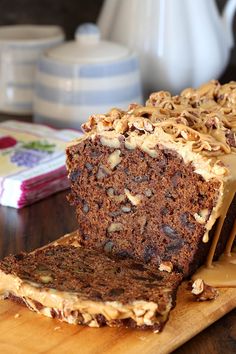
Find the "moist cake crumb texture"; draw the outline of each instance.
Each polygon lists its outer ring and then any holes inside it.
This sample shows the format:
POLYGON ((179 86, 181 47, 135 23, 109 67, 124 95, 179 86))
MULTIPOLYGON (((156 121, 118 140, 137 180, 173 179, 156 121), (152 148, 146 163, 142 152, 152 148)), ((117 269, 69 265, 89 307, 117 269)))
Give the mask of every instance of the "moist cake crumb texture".
POLYGON ((113 170, 109 168, 109 156, 118 150, 102 145, 98 136, 95 140, 84 140, 79 144, 71 147, 68 154, 71 183, 71 193, 69 197, 70 202, 75 205, 79 227, 80 242, 84 247, 100 249, 108 254, 113 254, 122 258, 134 258, 146 264, 150 263, 158 267, 162 261, 170 261, 175 269, 188 275, 192 271, 202 262, 208 251, 209 243, 203 244, 202 239, 205 232, 205 225, 217 201, 220 182, 215 179, 206 182, 201 175, 195 173, 191 164, 185 164, 182 158, 172 150, 156 148, 157 157, 153 158, 139 149, 128 150, 123 147, 119 148, 120 163, 113 170), (102 178, 100 175, 102 169, 102 178))

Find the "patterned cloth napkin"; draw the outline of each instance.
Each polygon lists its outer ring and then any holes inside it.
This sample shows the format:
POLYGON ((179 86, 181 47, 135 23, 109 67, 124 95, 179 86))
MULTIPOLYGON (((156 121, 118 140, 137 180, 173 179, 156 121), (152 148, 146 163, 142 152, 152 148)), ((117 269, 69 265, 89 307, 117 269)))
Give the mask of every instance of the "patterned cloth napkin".
POLYGON ((58 191, 65 189, 69 186, 65 164, 65 149, 67 142, 83 134, 74 130, 56 130, 43 125, 20 122, 11 120, 0 123, 0 204, 11 207, 20 208, 37 201, 58 191))

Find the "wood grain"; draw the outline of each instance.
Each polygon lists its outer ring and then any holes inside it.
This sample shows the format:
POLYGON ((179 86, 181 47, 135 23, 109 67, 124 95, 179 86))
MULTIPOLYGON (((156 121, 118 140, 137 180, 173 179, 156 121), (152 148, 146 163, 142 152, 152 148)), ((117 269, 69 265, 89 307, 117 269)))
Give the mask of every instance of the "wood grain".
POLYGON ((46 198, 42 201, 36 203, 20 210, 0 206, 0 259, 11 253, 15 254, 22 251, 30 251, 36 248, 44 245, 54 240, 60 236, 76 229, 78 227, 73 208, 70 207, 66 199, 69 190, 55 194, 51 197, 46 198))
MULTIPOLYGON (((194 336, 229 311, 236 307, 236 289, 221 289, 219 297, 215 301, 200 303, 194 301, 192 296, 184 282, 178 292, 177 301, 177 306, 172 312, 169 320, 162 333, 156 334, 146 331, 131 330, 120 328, 107 328, 93 329, 86 327, 67 324, 35 314, 22 306, 12 303, 8 300, 4 300, 0 302, 0 352, 5 354, 20 353, 28 354, 32 353, 63 354, 71 353, 92 354, 106 354, 110 353, 115 354, 164 354, 169 353, 194 336)), ((215 353, 213 345, 208 353, 215 353)), ((194 353, 199 353, 196 344, 194 353)))

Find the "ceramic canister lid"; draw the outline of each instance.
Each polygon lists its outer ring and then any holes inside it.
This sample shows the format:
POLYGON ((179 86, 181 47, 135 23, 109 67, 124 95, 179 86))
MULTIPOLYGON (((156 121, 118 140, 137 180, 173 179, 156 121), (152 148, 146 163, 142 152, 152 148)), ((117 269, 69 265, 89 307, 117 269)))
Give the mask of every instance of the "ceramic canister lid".
POLYGON ((53 41, 64 41, 64 33, 61 27, 52 25, 10 25, 8 26, 0 26, 0 43, 17 45, 21 45, 25 46, 33 44, 37 44, 37 45, 50 43, 53 41))
POLYGON ((77 28, 75 35, 75 40, 66 43, 51 49, 46 53, 48 57, 57 61, 73 64, 80 63, 92 63, 105 62, 116 60, 123 58, 129 54, 129 49, 123 46, 109 41, 101 40, 100 37, 100 33, 98 28, 95 24, 89 23, 85 23, 77 28))

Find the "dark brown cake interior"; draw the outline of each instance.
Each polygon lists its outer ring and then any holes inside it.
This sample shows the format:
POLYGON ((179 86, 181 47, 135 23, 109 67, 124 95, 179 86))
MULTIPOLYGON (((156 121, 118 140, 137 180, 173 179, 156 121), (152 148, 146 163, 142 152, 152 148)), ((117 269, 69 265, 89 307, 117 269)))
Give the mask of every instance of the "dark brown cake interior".
POLYGON ((171 274, 159 271, 132 260, 119 260, 111 259, 104 254, 91 250, 86 250, 79 247, 58 245, 48 247, 30 254, 23 253, 18 255, 7 257, 0 262, 0 269, 8 274, 11 273, 19 277, 23 280, 35 283, 39 286, 78 294, 79 298, 95 301, 118 301, 125 304, 138 300, 154 301, 163 307, 168 305, 171 295, 174 300, 177 287, 181 280, 182 275, 172 272, 171 274))
POLYGON ((187 275, 195 270, 204 260, 208 251, 210 243, 203 243, 202 239, 205 232, 205 224, 217 200, 218 194, 219 182, 213 179, 207 182, 200 175, 195 173, 191 164, 185 164, 180 156, 171 150, 156 148, 159 157, 153 158, 139 149, 129 150, 124 147, 120 148, 121 161, 114 169, 110 169, 108 161, 110 155, 115 149, 102 146, 98 138, 94 141, 88 139, 67 149, 67 162, 70 174, 71 186, 70 202, 75 205, 79 227, 80 242, 84 247, 101 249, 108 253, 123 258, 131 257, 147 264, 159 265, 161 261, 171 261, 175 269, 187 275), (125 188, 134 196, 141 196, 141 203, 135 206, 124 193, 125 188), (207 216, 204 223, 200 223, 193 216, 207 210, 207 216))

